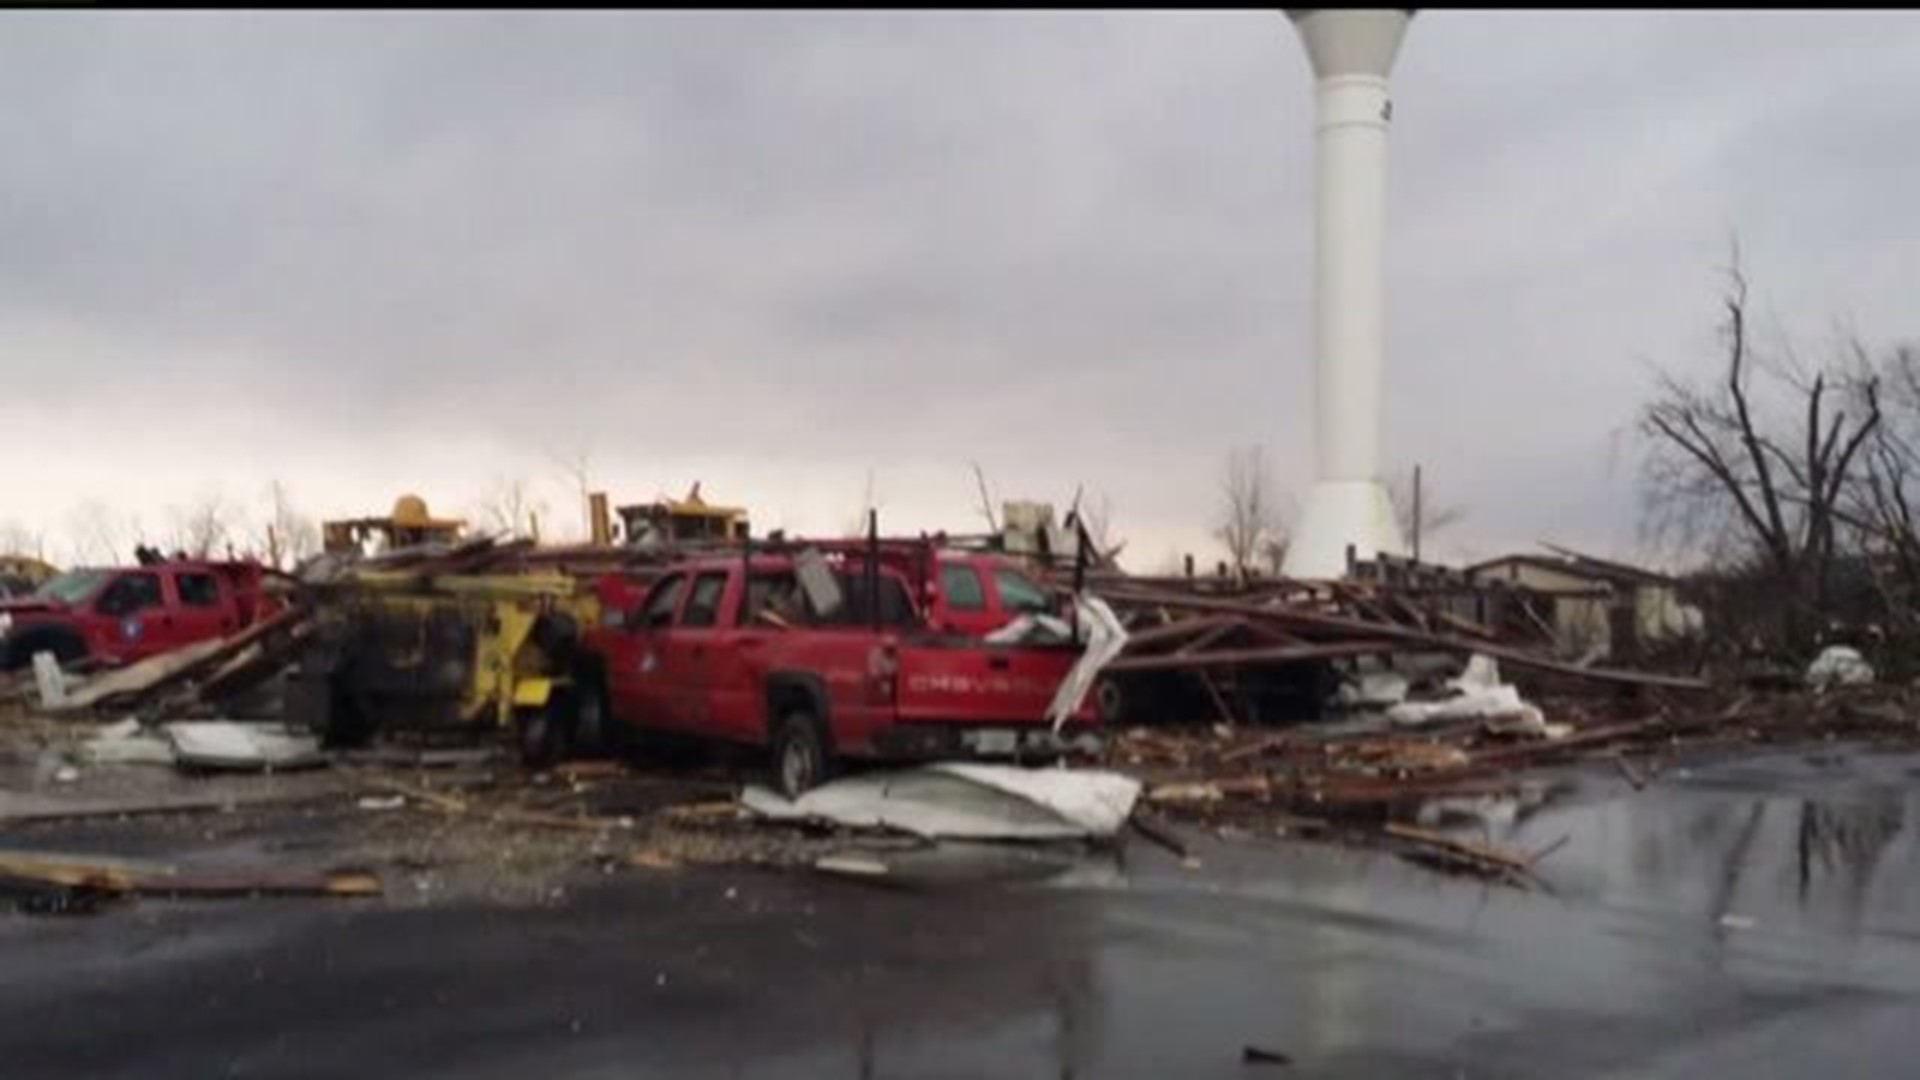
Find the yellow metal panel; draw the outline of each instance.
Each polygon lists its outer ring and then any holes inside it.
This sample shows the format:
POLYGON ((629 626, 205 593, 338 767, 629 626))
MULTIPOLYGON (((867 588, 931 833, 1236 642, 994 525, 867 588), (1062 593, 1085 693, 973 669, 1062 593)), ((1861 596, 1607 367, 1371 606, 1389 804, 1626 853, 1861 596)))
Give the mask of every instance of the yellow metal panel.
POLYGON ((512 697, 515 707, 537 707, 545 705, 551 695, 554 680, 544 677, 521 678, 514 687, 512 697))

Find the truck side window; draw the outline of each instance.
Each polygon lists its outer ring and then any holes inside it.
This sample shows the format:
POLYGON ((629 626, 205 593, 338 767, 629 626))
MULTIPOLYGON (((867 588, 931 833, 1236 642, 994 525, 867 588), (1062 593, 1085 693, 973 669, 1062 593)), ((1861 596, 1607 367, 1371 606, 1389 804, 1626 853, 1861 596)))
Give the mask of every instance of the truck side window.
POLYGON ((176 588, 181 604, 190 607, 217 607, 220 602, 220 592, 217 578, 212 574, 200 572, 181 572, 175 578, 176 588))
POLYGON ((151 607, 163 606, 160 578, 154 573, 130 573, 121 576, 102 593, 97 604, 97 610, 102 614, 113 616, 123 616, 151 607))
POLYGON ((736 615, 736 625, 744 627, 756 624, 764 613, 789 623, 798 617, 805 604, 798 596, 798 583, 791 573, 779 574, 755 574, 750 578, 736 615))
POLYGON ((1007 568, 995 568, 995 579, 1003 607, 1010 612, 1044 614, 1054 611, 1053 599, 1047 592, 1021 573, 1007 568))
POLYGON ((674 575, 661 582, 647 600, 642 614, 641 625, 649 628, 669 626, 686 583, 685 575, 674 575))
POLYGON ((941 567, 941 587, 948 607, 955 610, 970 611, 983 610, 986 606, 985 592, 978 574, 972 567, 959 564, 948 564, 941 567))
POLYGON ((683 627, 712 627, 716 622, 721 598, 727 579, 727 573, 723 571, 701 573, 696 579, 688 602, 679 624, 683 627))

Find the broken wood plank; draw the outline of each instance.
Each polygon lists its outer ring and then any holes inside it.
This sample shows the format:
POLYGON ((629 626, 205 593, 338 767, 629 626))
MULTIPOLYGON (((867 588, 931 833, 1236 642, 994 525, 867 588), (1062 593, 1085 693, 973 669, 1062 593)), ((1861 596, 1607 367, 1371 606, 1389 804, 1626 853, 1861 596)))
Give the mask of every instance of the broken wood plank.
MULTIPOLYGON (((1285 607, 1255 605, 1231 601, 1148 592, 1143 590, 1115 589, 1102 594, 1111 602, 1158 604, 1168 607, 1224 614, 1237 614, 1299 627, 1346 634, 1358 639, 1377 638, 1444 651, 1480 654, 1519 667, 1618 684, 1686 690, 1706 690, 1710 686, 1703 680, 1624 670, 1582 667, 1506 646, 1416 630, 1392 624, 1379 624, 1348 617, 1305 612, 1285 607)), ((1108 667, 1116 670, 1130 658, 1121 658, 1108 667)), ((1133 658, 1142 662, 1159 658, 1133 658)))
POLYGON ((1264 755, 1272 751, 1287 749, 1290 743, 1289 737, 1283 735, 1264 738, 1221 754, 1217 760, 1222 764, 1229 764, 1264 755))
POLYGON ((1210 672, 1203 671, 1199 674, 1200 682, 1210 696, 1211 700, 1223 722, 1229 725, 1233 725, 1237 722, 1235 717, 1210 672))
POLYGON ((1129 630, 1127 644, 1129 650, 1142 649, 1201 636, 1221 627, 1238 624, 1240 620, 1237 616, 1223 615, 1182 618, 1176 618, 1162 625, 1136 630, 1129 630))
POLYGON ((184 896, 207 898, 254 896, 378 896, 383 892, 379 877, 367 872, 341 870, 312 874, 294 874, 278 871, 255 873, 183 873, 171 868, 150 869, 94 858, 81 859, 53 857, 37 853, 0 853, 0 881, 109 895, 184 896))
POLYGON ((1170 826, 1144 810, 1136 808, 1128 820, 1129 825, 1143 836, 1183 860, 1190 857, 1190 850, 1170 826))
POLYGON ((1109 663, 1103 670, 1113 672, 1197 669, 1201 668, 1260 664, 1303 663, 1395 651, 1395 644, 1383 641, 1355 641, 1338 643, 1227 650, 1181 655, 1124 656, 1109 663))
POLYGON ((1236 617, 1222 617, 1227 620, 1174 650, 1175 655, 1188 655, 1209 648, 1228 636, 1246 628, 1245 620, 1236 617))
POLYGON ((1622 776, 1627 780, 1636 791, 1644 789, 1647 780, 1636 770, 1628 759, 1624 750, 1615 754, 1613 759, 1622 776))

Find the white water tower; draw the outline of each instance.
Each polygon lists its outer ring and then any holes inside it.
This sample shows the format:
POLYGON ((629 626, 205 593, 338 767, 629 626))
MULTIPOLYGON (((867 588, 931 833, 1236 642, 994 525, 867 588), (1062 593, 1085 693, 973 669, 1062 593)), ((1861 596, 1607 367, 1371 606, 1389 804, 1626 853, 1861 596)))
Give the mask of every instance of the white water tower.
POLYGON ((1308 53, 1316 83, 1316 475, 1287 554, 1285 572, 1297 578, 1337 578, 1345 573, 1348 546, 1363 560, 1380 553, 1403 554, 1406 548, 1380 476, 1380 430, 1385 330, 1384 271, 1387 133, 1391 117, 1388 77, 1413 10, 1310 9, 1287 12, 1308 53))

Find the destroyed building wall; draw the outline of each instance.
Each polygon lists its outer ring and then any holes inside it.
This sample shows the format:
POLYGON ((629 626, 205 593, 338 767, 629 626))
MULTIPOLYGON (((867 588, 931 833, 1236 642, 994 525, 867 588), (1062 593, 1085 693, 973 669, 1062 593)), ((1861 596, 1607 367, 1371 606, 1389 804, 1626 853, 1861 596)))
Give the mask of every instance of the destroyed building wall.
POLYGON ((1468 569, 1476 581, 1500 580, 1548 596, 1554 606, 1553 624, 1560 651, 1566 654, 1604 659, 1632 658, 1647 649, 1700 633, 1705 625, 1702 610, 1682 600, 1677 582, 1660 575, 1586 559, 1556 558, 1525 554, 1503 557, 1468 569))
POLYGON ((1619 601, 1612 585, 1529 556, 1517 556, 1470 568, 1469 572, 1475 581, 1499 580, 1542 596, 1551 604, 1550 622, 1556 642, 1556 651, 1567 657, 1612 658, 1615 650, 1615 630, 1619 622, 1614 613, 1619 601))

